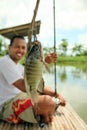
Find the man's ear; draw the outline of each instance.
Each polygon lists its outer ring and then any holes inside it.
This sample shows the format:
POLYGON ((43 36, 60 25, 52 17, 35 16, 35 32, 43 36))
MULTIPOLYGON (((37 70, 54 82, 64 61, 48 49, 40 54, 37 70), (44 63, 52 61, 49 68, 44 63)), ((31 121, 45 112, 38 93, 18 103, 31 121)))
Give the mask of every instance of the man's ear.
POLYGON ((8 49, 10 49, 10 47, 12 46, 8 45, 8 49))
POLYGON ((8 45, 8 50, 10 50, 12 46, 10 45, 8 45))

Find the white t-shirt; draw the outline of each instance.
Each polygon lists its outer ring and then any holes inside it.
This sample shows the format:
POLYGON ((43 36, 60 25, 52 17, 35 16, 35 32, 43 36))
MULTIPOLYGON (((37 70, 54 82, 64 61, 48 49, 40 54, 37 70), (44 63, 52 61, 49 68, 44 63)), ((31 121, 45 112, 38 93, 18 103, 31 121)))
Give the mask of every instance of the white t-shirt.
POLYGON ((17 94, 21 91, 12 85, 12 84, 19 79, 23 78, 24 76, 24 67, 18 63, 17 65, 15 62, 8 56, 10 55, 7 55, 1 58, 0 59, 0 111, 2 107, 2 105, 3 103, 17 95, 17 94))

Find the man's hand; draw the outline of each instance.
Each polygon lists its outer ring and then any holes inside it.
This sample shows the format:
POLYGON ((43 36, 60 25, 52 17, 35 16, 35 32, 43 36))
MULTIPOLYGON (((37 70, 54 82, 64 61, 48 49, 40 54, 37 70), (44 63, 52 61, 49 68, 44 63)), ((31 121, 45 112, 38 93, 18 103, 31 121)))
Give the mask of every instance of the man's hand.
POLYGON ((46 95, 50 95, 51 97, 55 97, 59 99, 60 100, 60 104, 61 106, 65 106, 66 105, 66 101, 62 95, 58 93, 54 94, 56 93, 49 87, 46 87, 45 85, 44 90, 44 94, 46 95))
POLYGON ((58 57, 56 53, 52 53, 48 54, 45 58, 45 62, 49 64, 53 62, 56 62, 58 57))
POLYGON ((59 94, 57 94, 57 98, 58 97, 60 101, 60 105, 63 106, 67 105, 66 104, 66 100, 59 94))

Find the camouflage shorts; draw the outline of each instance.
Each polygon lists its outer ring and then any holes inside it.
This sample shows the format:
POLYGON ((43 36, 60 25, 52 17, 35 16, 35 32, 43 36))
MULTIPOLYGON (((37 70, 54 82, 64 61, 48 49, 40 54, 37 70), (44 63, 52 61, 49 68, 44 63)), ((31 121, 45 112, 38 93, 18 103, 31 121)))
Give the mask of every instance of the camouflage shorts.
POLYGON ((10 100, 4 103, 3 106, 0 116, 0 119, 6 120, 8 122, 13 123, 17 123, 25 121, 32 123, 37 123, 36 118, 35 120, 32 108, 32 104, 31 100, 28 96, 27 94, 22 92, 22 93, 19 94, 10 100))

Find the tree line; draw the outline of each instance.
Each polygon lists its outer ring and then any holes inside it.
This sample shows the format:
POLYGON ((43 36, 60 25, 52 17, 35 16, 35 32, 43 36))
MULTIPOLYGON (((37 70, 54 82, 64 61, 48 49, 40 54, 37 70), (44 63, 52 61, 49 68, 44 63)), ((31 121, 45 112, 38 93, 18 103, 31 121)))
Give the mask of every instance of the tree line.
MULTIPOLYGON (((67 55, 70 55, 71 56, 75 55, 78 56, 76 55, 81 56, 82 55, 87 56, 87 49, 84 49, 84 48, 83 44, 76 44, 71 48, 67 47, 69 46, 68 40, 67 42, 67 39, 62 39, 60 43, 56 48, 56 52, 57 51, 59 55, 64 56, 66 56, 68 52, 70 51, 70 54, 67 55)), ((0 37, 0 55, 2 55, 2 56, 8 53, 8 47, 7 43, 6 43, 4 38, 2 37, 0 37)), ((43 51, 45 55, 49 53, 49 52, 53 52, 54 51, 54 47, 45 47, 44 46, 43 51)))
MULTIPOLYGON (((60 44, 56 47, 56 51, 57 51, 59 55, 64 56, 66 56, 68 51, 70 51, 69 55, 71 56, 75 55, 73 56, 83 56, 81 55, 87 56, 87 51, 86 47, 85 50, 83 44, 75 44, 72 48, 68 48, 69 44, 67 40, 68 39, 62 39, 60 44)), ((46 54, 52 51, 54 51, 54 47, 49 47, 51 48, 43 48, 44 50, 45 55, 46 54)))

